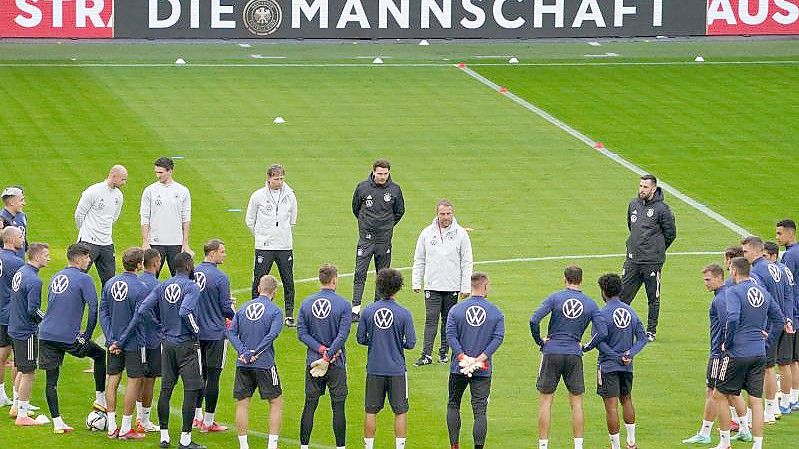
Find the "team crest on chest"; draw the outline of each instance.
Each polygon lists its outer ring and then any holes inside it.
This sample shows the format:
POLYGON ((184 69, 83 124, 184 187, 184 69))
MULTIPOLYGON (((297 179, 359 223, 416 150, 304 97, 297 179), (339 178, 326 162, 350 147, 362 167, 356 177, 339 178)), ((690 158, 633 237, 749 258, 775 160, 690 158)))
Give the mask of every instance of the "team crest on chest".
POLYGON ((391 194, 388 192, 386 192, 383 197, 384 201, 386 202, 390 202, 392 198, 391 194))
POLYGON ((654 216, 654 210, 653 208, 649 208, 646 213, 647 217, 651 217, 650 218, 654 216))
POLYGON ((371 195, 367 195, 365 203, 366 207, 372 207, 374 203, 373 199, 371 195))

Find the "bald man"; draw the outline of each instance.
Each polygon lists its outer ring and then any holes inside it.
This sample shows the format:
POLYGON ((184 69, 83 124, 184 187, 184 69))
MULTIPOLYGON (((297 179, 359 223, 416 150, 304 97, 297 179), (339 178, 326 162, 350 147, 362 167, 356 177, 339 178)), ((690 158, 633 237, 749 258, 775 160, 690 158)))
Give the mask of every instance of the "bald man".
POLYGON ((127 181, 128 173, 125 167, 121 165, 114 165, 105 180, 89 187, 83 192, 75 210, 75 222, 78 229, 78 241, 86 244, 90 249, 91 263, 95 264, 102 284, 115 275, 115 258, 112 231, 113 225, 117 220, 121 212, 123 203, 123 195, 120 189, 127 181))

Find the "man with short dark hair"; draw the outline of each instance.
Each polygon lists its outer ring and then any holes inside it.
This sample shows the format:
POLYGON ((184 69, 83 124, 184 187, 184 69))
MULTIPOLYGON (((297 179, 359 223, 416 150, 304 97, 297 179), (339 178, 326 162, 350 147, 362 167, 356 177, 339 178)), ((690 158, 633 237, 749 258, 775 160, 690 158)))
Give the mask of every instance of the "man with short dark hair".
POLYGON ((262 276, 270 273, 273 263, 277 263, 277 268, 283 285, 285 312, 285 324, 289 327, 294 327, 295 323, 293 316, 295 292, 293 274, 294 257, 292 228, 296 225, 298 212, 297 201, 294 191, 284 182, 285 170, 281 164, 272 164, 267 171, 266 186, 255 191, 250 198, 246 214, 246 225, 254 235, 255 243, 255 261, 252 288, 252 297, 258 297, 257 287, 262 276))
POLYGON ((601 312, 607 327, 607 334, 597 345, 599 349, 597 381, 597 394, 603 398, 607 420, 607 426, 612 449, 620 449, 620 425, 618 413, 619 402, 621 402, 626 432, 627 449, 636 449, 635 424, 635 411, 631 395, 633 386, 633 360, 647 343, 647 335, 639 318, 631 306, 621 301, 619 296, 622 292, 622 279, 614 273, 607 273, 597 280, 606 305, 601 312))
POLYGON ((162 373, 161 390, 158 402, 158 411, 160 430, 160 448, 170 447, 169 422, 171 397, 179 376, 183 382, 184 394, 182 408, 182 420, 181 433, 178 449, 204 449, 205 447, 193 441, 191 433, 195 406, 203 384, 199 354, 200 352, 198 337, 200 331, 196 315, 197 305, 200 294, 199 288, 193 280, 194 263, 191 254, 183 252, 176 255, 174 259, 176 275, 151 291, 136 311, 128 327, 117 342, 112 342, 109 350, 121 349, 129 338, 133 337, 139 322, 147 316, 152 309, 160 321, 163 335, 162 348, 162 373))
POLYGON ((78 229, 78 241, 83 243, 91 249, 91 263, 96 265, 97 270, 102 286, 115 274, 115 257, 112 233, 113 225, 119 217, 123 204, 123 195, 120 189, 127 181, 128 173, 123 165, 114 165, 104 181, 91 185, 83 192, 77 205, 74 215, 75 222, 78 229))
POLYGON ((723 356, 717 382, 717 392, 714 396, 716 401, 721 441, 718 447, 724 449, 730 449, 730 432, 729 428, 730 416, 728 410, 729 396, 739 396, 742 390, 747 390, 752 416, 753 449, 762 449, 764 414, 762 400, 766 352, 766 341, 763 335, 763 324, 769 322, 775 327, 785 322, 780 308, 767 290, 750 278, 750 263, 745 257, 737 257, 731 260, 730 272, 736 284, 726 289, 725 296, 727 315, 724 338, 721 348, 723 356))
POLYGON ((407 413, 409 409, 408 395, 407 372, 404 350, 414 349, 416 339, 411 312, 396 302, 396 296, 403 286, 403 278, 399 270, 384 268, 377 273, 376 288, 380 299, 365 308, 363 312, 363 319, 358 323, 357 337, 358 343, 368 347, 366 372, 364 437, 365 449, 373 449, 376 430, 376 417, 383 407, 387 395, 394 415, 395 443, 396 449, 404 449, 407 435, 407 413))
POLYGON ((477 272, 470 275, 470 297, 452 307, 446 321, 446 337, 452 348, 453 357, 451 362, 448 386, 447 425, 451 449, 459 449, 461 421, 460 410, 462 397, 468 385, 470 391, 472 408, 474 417, 473 434, 475 449, 484 448, 487 432, 487 411, 492 379, 492 357, 504 340, 505 331, 504 316, 497 306, 487 300, 490 288, 487 273, 477 272))
POLYGON ((247 302, 238 310, 233 319, 227 335, 238 354, 233 394, 236 401, 236 422, 240 449, 249 449, 248 439, 249 425, 249 410, 251 398, 257 387, 262 400, 268 400, 270 406, 268 422, 268 434, 267 449, 277 449, 283 409, 282 389, 275 360, 274 342, 282 330, 282 314, 279 308, 272 302, 278 286, 277 279, 269 274, 260 279, 258 288, 259 296, 247 302))
POLYGON ((658 187, 656 177, 650 174, 646 174, 640 177, 638 192, 638 196, 629 203, 627 214, 627 225, 630 233, 626 243, 627 255, 622 273, 623 281, 623 289, 620 297, 623 302, 631 304, 642 284, 645 286, 648 302, 647 340, 655 341, 659 317, 661 289, 661 273, 667 250, 676 238, 676 227, 673 213, 664 200, 662 189, 658 187))
MULTIPOLYGON (((370 262, 374 256, 375 273, 391 265, 391 245, 394 228, 405 213, 404 200, 400 186, 391 180, 390 171, 391 166, 388 160, 378 160, 373 163, 372 172, 368 179, 358 184, 353 195, 352 204, 352 211, 358 221, 359 239, 357 246, 352 305, 352 321, 359 321, 362 298, 370 262)), ((375 301, 379 296, 376 291, 375 301)))
POLYGON ((93 408, 106 412, 106 352, 91 339, 98 319, 98 300, 94 282, 85 272, 90 262, 90 249, 82 243, 70 245, 67 251, 68 267, 56 273, 51 279, 48 295, 48 307, 39 329, 40 346, 39 361, 40 368, 46 371, 46 384, 45 393, 55 432, 59 434, 74 431, 64 421, 60 414, 57 387, 61 368, 66 353, 78 358, 90 357, 94 363, 95 398, 93 408), (88 308, 85 331, 80 331, 84 312, 88 308))
POLYGON ((224 242, 218 239, 212 239, 203 246, 205 260, 197 266, 194 272, 194 280, 200 290, 196 313, 199 329, 200 356, 204 386, 199 395, 193 422, 193 428, 199 428, 201 432, 219 432, 229 429, 214 421, 219 392, 219 384, 225 358, 225 320, 233 318, 234 313, 228 276, 217 267, 226 260, 226 248, 224 242), (206 407, 204 416, 201 407, 204 398, 206 407))
POLYGON ((174 162, 170 158, 162 157, 155 161, 154 168, 157 181, 145 188, 142 194, 140 209, 142 241, 144 249, 152 248, 158 250, 163 260, 156 276, 157 278, 164 263, 168 264, 171 276, 175 276, 176 272, 174 259, 178 253, 184 252, 194 255, 189 245, 189 235, 191 220, 191 198, 189 190, 184 186, 173 179, 174 162))
MULTIPOLYGON (((142 379, 141 392, 136 404, 137 413, 136 428, 137 433, 154 432, 161 430, 150 419, 155 379, 161 376, 161 332, 160 323, 154 312, 150 311, 145 318, 141 320, 140 329, 144 341, 146 360, 147 360, 145 377, 142 379)), ((158 270, 161 265, 161 255, 156 249, 145 249, 143 255, 143 269, 138 279, 146 286, 148 294, 157 288, 159 284, 157 277, 158 270)))
POLYGON ((22 233, 24 244, 16 253, 19 258, 25 260, 25 255, 28 248, 27 216, 23 211, 25 204, 25 198, 23 190, 20 186, 10 186, 5 188, 0 196, 4 206, 0 213, 1 228, 12 226, 17 227, 22 233))
MULTIPOLYGON (((780 389, 782 394, 777 401, 780 414, 790 414, 792 410, 790 396, 793 383, 793 376, 798 374, 792 369, 795 332, 782 331, 778 340, 774 351, 774 361, 780 370, 780 389)), ((781 270, 782 284, 784 284, 785 294, 782 306, 783 313, 793 328, 793 318, 795 314, 795 293, 796 286, 792 271, 785 265, 779 261, 779 246, 774 242, 764 242, 764 250, 763 257, 770 263, 775 265, 781 270)), ((775 396, 778 391, 775 384, 775 396)))
MULTIPOLYGON (((5 377, 5 364, 13 350, 13 340, 8 331, 10 308, 10 302, 12 290, 12 279, 17 270, 26 263, 16 255, 17 251, 24 246, 23 232, 13 226, 0 230, 3 246, 0 250, 0 406, 15 405, 6 393, 4 381, 5 377)), ((14 386, 17 371, 13 369, 11 379, 14 386)), ((13 400, 17 400, 16 395, 13 400)))
POLYGON ((436 217, 430 225, 423 229, 417 241, 414 259, 412 278, 413 289, 415 293, 421 292, 424 279, 425 311, 424 343, 421 356, 415 363, 416 367, 433 364, 432 352, 440 317, 441 325, 441 344, 438 353, 438 361, 446 364, 449 360, 447 355, 449 349, 445 332, 446 321, 450 309, 457 303, 459 295, 464 298, 469 295, 473 261, 471 242, 467 232, 457 222, 454 216, 454 206, 447 200, 440 200, 436 207, 436 217))
MULTIPOLYGON (((796 223, 790 219, 785 219, 777 222, 776 235, 776 239, 778 244, 785 247, 781 261, 791 272, 795 283, 799 283, 799 245, 797 245, 796 230, 796 223)), ((794 375, 790 395, 791 409, 795 411, 799 409, 799 338, 795 332, 794 334, 790 335, 790 339, 793 343, 793 363, 792 368, 794 375)), ((795 330, 799 325, 799 287, 794 289, 794 311, 793 324, 795 330)))
MULTIPOLYGON (((118 438, 123 440, 144 438, 144 433, 139 433, 133 426, 132 420, 136 400, 140 393, 141 383, 147 372, 147 361, 142 330, 140 327, 135 335, 122 347, 114 351, 109 351, 107 358, 107 368, 108 378, 106 395, 107 409, 107 433, 109 438, 118 438), (124 396, 122 426, 117 429, 116 416, 116 398, 123 371, 127 373, 128 379, 124 396)), ((151 292, 138 278, 136 274, 142 267, 144 250, 134 247, 126 250, 122 257, 124 272, 117 276, 112 277, 102 290, 99 319, 108 346, 117 340, 132 319, 138 304, 151 292)))
MULTIPOLYGON (((750 275, 761 286, 766 289, 781 310, 783 317, 792 317, 793 298, 784 272, 775 264, 768 262, 764 257, 764 243, 762 239, 756 236, 748 236, 741 241, 744 253, 744 257, 751 265, 750 275)), ((766 423, 774 423, 781 415, 776 398, 777 384, 775 365, 777 364, 777 358, 780 342, 784 342, 787 334, 793 333, 792 319, 786 318, 783 324, 766 329, 769 335, 766 344, 766 364, 764 386, 765 400, 766 404, 764 418, 766 423)))
POLYGON ((301 449, 308 449, 313 428, 314 414, 320 397, 325 393, 325 389, 329 389, 333 418, 333 429, 337 449, 343 449, 346 441, 346 428, 345 403, 348 393, 346 359, 346 341, 350 333, 351 313, 349 302, 335 292, 338 284, 338 270, 333 264, 324 264, 319 269, 320 291, 310 296, 304 300, 298 314, 298 337, 307 347, 305 386, 305 401, 300 428, 300 441, 301 449))
POLYGON ((554 394, 562 377, 567 388, 572 412, 572 426, 574 433, 574 449, 582 449, 584 420, 582 396, 585 390, 582 355, 595 347, 597 342, 604 338, 606 331, 599 308, 593 300, 582 292, 582 268, 573 264, 564 269, 564 289, 554 293, 547 297, 530 319, 530 329, 534 341, 539 347, 543 354, 536 387, 540 393, 538 421, 539 435, 539 449, 547 449, 551 422, 551 410, 554 394), (585 345, 580 344, 582 337, 590 322, 593 326, 594 334, 590 342, 585 345), (550 314, 549 326, 546 338, 541 337, 540 322, 550 314))
POLYGON ((39 270, 50 262, 49 247, 44 243, 31 243, 28 249, 28 262, 19 268, 12 277, 9 307, 9 321, 8 332, 13 341, 14 362, 16 369, 19 373, 18 396, 17 405, 11 408, 9 416, 16 419, 16 425, 23 426, 31 426, 40 424, 29 417, 29 412, 30 399, 39 350, 39 344, 37 334, 39 324, 42 320, 44 313, 41 309, 41 296, 42 282, 39 275, 39 270))

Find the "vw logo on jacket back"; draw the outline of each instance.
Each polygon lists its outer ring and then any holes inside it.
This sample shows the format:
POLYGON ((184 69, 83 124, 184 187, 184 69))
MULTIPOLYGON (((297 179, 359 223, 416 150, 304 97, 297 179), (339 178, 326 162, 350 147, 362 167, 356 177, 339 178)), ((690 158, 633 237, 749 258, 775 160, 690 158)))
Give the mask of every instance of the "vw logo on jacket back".
POLYGON ((247 306, 245 313, 246 318, 251 321, 256 321, 260 320, 263 316, 265 312, 265 304, 258 302, 254 302, 247 306))
POLYGON ((110 293, 113 299, 118 302, 124 301, 128 295, 128 284, 121 280, 117 281, 111 286, 110 293))
POLYGON ((67 276, 63 275, 57 275, 52 279, 51 284, 51 292, 55 294, 60 294, 66 291, 69 285, 69 280, 67 276))
POLYGON ((761 290, 754 287, 750 287, 747 292, 747 299, 751 306, 757 308, 761 307, 765 303, 765 298, 761 290))
POLYGON ((313 316, 321 320, 327 318, 330 314, 332 306, 329 300, 325 298, 319 298, 313 302, 311 307, 313 316))
POLYGON ((579 318, 582 314, 584 309, 582 302, 575 298, 569 298, 563 303, 562 307, 562 311, 563 315, 570 319, 575 319, 579 318))
POLYGON ((164 297, 169 304, 174 304, 180 299, 182 291, 180 285, 175 283, 176 284, 171 284, 166 287, 164 291, 164 297))
POLYGON ((773 280, 778 283, 781 281, 781 271, 779 267, 775 264, 771 263, 768 266, 768 270, 773 280))
POLYGON ((485 322, 487 317, 487 313, 483 307, 474 305, 467 308, 465 315, 467 323, 471 326, 476 327, 482 326, 485 322))
POLYGON ((615 309, 613 313, 613 320, 616 327, 620 329, 625 329, 630 325, 631 321, 631 313, 625 308, 620 307, 615 309))
POLYGON ((386 308, 380 308, 375 312, 373 320, 376 326, 381 329, 388 329, 392 327, 394 316, 393 318, 393 313, 390 309, 386 308))
POLYGON ((11 286, 13 291, 18 292, 21 286, 22 277, 22 273, 20 272, 16 272, 13 277, 12 280, 12 284, 11 286))
POLYGON ((206 286, 206 277, 205 273, 199 271, 194 273, 194 279, 195 283, 199 288, 201 292, 205 290, 206 286))

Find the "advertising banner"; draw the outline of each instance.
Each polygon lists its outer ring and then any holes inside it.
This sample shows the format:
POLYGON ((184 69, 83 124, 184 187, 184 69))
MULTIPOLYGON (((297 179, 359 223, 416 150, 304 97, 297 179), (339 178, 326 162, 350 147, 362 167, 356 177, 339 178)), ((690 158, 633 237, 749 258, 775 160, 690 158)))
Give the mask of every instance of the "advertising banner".
POLYGON ((707 35, 760 35, 799 34, 799 0, 708 0, 707 35))
POLYGON ((0 0, 0 37, 77 38, 113 38, 113 0, 0 0))
POLYGON ((115 36, 123 38, 414 38, 505 38, 694 35, 705 35, 706 3, 696 0, 151 0, 121 1, 117 0, 115 36))

